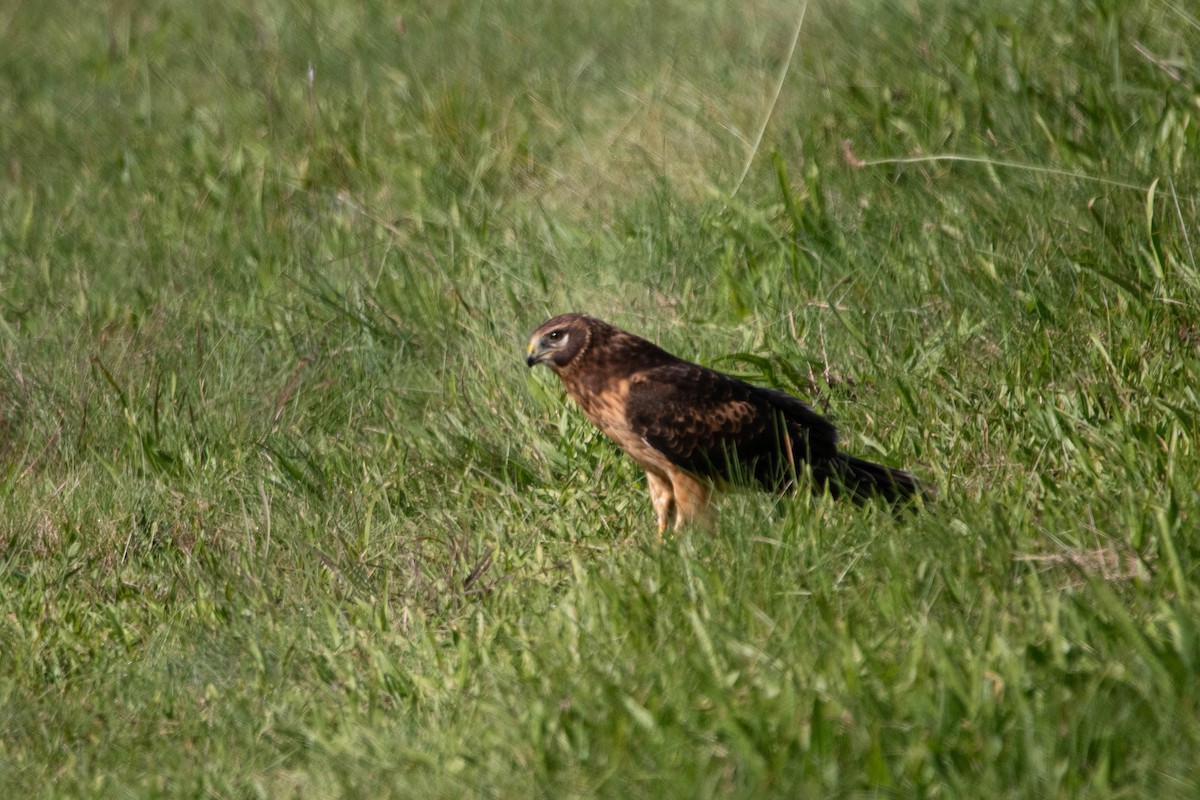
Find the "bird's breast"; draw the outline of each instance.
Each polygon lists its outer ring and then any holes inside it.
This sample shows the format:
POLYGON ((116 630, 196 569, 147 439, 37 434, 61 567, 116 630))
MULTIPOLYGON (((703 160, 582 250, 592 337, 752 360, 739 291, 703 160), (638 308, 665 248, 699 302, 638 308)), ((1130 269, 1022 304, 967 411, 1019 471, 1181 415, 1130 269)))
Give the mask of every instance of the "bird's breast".
POLYGON ((565 381, 567 391, 576 401, 587 418, 637 462, 645 470, 664 476, 670 473, 674 467, 664 454, 652 447, 639 435, 633 431, 628 421, 627 407, 631 378, 621 377, 599 384, 589 384, 579 381, 565 381))
POLYGON ((629 379, 622 378, 600 382, 576 380, 565 381, 568 392, 576 401, 588 419, 613 439, 621 428, 628 429, 626 418, 626 408, 629 392, 629 379))

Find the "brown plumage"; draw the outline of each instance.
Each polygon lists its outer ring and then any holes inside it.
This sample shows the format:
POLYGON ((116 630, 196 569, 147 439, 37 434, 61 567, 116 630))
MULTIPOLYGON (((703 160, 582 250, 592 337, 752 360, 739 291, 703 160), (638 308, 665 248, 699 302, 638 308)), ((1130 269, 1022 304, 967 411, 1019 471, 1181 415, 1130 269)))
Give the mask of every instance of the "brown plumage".
POLYGON ((577 402, 587 417, 646 470, 660 534, 671 523, 677 528, 707 512, 712 487, 727 483, 756 483, 767 490, 783 492, 792 489, 805 464, 811 469, 815 492, 827 487, 834 496, 846 494, 859 501, 877 497, 896 505, 922 492, 921 486, 911 474, 851 456, 837 450, 837 429, 804 402, 782 391, 755 386, 723 373, 677 358, 651 342, 584 314, 564 314, 548 320, 533 332, 526 356, 527 365, 545 364, 561 378, 568 394, 577 402))

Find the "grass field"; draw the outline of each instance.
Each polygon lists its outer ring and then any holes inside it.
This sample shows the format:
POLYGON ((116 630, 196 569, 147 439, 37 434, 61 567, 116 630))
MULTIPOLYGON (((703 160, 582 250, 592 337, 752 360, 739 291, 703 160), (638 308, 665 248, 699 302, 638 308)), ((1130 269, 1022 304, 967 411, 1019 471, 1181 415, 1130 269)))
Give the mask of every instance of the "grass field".
POLYGON ((1200 13, 1182 0, 811 2, 792 50, 801 8, 781 0, 632 2, 114 2, 97 7, 47 0, 0 8, 0 789, 7 797, 1200 797, 1200 13), (581 309, 654 339, 683 356, 804 396, 838 420, 851 452, 912 470, 942 490, 937 503, 911 518, 807 496, 728 495, 714 531, 688 530, 657 546, 644 475, 567 404, 553 375, 523 367, 525 337, 546 316, 581 309))

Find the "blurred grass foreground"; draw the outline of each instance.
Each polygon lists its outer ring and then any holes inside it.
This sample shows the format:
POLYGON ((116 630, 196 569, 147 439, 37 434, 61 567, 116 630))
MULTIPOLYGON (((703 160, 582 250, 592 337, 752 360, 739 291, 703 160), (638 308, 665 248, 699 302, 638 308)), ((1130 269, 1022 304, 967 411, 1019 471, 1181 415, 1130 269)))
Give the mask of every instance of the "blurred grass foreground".
POLYGON ((0 788, 13 797, 1200 797, 1200 428, 1200 70, 1200 13, 1178 0, 737 2, 123 2, 87 6, 51 0, 0 7, 0 788), (686 530, 658 547, 642 473, 567 404, 553 378, 522 367, 524 337, 544 317, 587 310, 695 360, 803 396, 839 422, 848 450, 912 470, 942 489, 938 503, 909 519, 811 497, 726 496, 716 531, 686 530))

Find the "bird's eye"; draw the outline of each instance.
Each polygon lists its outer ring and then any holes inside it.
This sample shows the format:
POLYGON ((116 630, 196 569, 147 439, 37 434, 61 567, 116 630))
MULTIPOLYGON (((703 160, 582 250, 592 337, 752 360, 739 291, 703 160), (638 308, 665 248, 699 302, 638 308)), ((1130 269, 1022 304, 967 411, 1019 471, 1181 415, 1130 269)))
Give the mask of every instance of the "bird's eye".
POLYGON ((554 330, 547 335, 547 339, 552 342, 555 342, 561 339, 563 335, 563 331, 559 330, 554 330))

